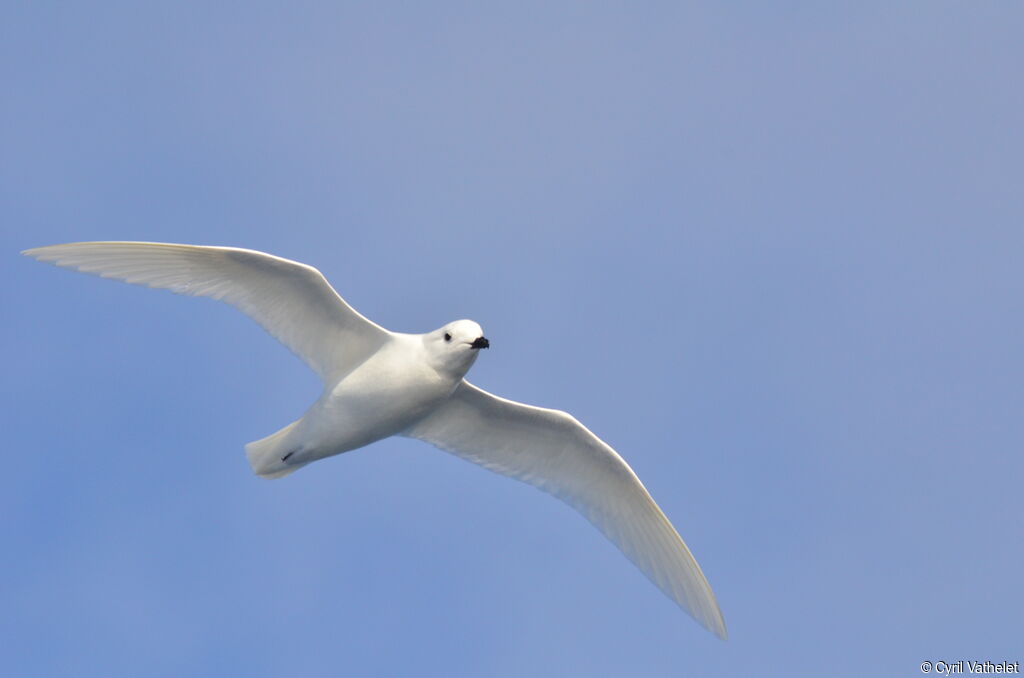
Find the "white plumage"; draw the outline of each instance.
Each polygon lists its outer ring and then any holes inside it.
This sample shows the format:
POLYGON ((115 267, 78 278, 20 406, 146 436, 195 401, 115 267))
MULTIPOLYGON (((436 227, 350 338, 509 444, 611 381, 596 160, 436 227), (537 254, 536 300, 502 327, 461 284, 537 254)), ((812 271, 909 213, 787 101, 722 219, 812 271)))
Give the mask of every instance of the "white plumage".
POLYGON ((323 379, 324 393, 302 418, 245 448, 255 473, 272 478, 284 476, 318 459, 349 451, 395 434, 416 438, 498 473, 524 481, 568 503, 595 525, 669 597, 717 636, 726 638, 725 624, 713 592, 689 549, 626 462, 611 448, 567 413, 513 402, 487 393, 463 379, 482 349, 489 345, 475 321, 459 320, 422 335, 390 332, 368 320, 347 304, 314 267, 247 249, 133 242, 91 242, 36 248, 23 253, 39 260, 93 274, 189 295, 214 297, 241 309, 300 357, 323 379))

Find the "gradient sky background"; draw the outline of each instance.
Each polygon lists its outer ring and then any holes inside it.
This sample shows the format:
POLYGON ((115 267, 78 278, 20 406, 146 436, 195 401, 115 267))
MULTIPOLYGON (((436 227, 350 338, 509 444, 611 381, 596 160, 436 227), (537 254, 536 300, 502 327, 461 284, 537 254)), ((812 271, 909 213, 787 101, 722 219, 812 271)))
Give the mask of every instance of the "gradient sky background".
POLYGON ((293 2, 63 3, 5 2, 0 10, 0 247, 5 375, 0 408, 5 445, 0 602, 6 676, 658 676, 917 675, 924 660, 1024 660, 1024 460, 1024 297, 1021 284, 1024 247, 1024 7, 1018 2, 682 3, 377 3, 293 2), (479 320, 493 344, 469 376, 502 396, 570 411, 623 454, 689 543, 716 591, 732 636, 725 644, 695 625, 573 510, 533 490, 411 440, 389 440, 270 483, 251 475, 241 447, 295 419, 319 394, 315 376, 246 317, 221 305, 60 271, 17 256, 26 247, 90 239, 132 239, 246 246, 317 265, 350 303, 389 329, 422 332, 461 316, 479 320))

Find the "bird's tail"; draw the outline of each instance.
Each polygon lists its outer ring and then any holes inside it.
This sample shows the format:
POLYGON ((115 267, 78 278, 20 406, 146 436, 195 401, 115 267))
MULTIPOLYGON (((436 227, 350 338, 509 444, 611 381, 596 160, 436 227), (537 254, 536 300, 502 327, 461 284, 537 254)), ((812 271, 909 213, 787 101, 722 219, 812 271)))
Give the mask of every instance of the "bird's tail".
POLYGON ((287 438, 289 434, 299 421, 296 421, 265 438, 248 443, 245 447, 247 458, 254 472, 259 476, 270 479, 283 477, 295 471, 305 464, 287 464, 287 456, 295 450, 289 449, 287 438))

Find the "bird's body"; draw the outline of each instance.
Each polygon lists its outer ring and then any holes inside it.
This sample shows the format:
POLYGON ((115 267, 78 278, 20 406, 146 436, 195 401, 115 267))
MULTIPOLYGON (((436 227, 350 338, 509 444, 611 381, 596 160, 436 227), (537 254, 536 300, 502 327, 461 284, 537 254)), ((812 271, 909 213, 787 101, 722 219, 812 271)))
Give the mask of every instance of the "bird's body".
POLYGON ((252 250, 160 243, 98 242, 61 245, 25 250, 25 254, 54 264, 138 284, 222 300, 248 314, 307 363, 322 378, 324 392, 303 417, 271 435, 245 446, 252 469, 262 477, 279 478, 322 458, 354 450, 395 434, 416 438, 495 472, 529 483, 571 505, 597 527, 667 595, 711 631, 725 639, 725 624, 713 593, 691 552, 625 461, 616 452, 567 413, 509 401, 485 392, 463 379, 482 349, 490 347, 478 323, 462 319, 422 335, 390 332, 360 315, 336 293, 319 271, 309 266, 252 250))
MULTIPOLYGON (((332 384, 326 385, 323 394, 300 419, 279 432, 246 446, 249 460, 257 474, 267 477, 280 477, 314 461, 355 449, 402 432, 433 410, 451 395, 476 357, 476 351, 468 355, 464 370, 446 370, 434 365, 422 337, 410 334, 394 333, 377 352, 332 384)), ((478 326, 470 321, 458 321, 471 333, 475 328, 479 337, 478 326)))

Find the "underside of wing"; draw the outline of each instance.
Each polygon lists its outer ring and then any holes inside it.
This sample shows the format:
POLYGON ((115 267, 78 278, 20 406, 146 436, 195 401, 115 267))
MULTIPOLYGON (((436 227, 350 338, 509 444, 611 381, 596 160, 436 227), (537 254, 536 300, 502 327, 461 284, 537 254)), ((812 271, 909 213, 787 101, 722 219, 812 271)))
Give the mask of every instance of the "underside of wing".
POLYGON ((649 579, 700 623, 721 638, 726 638, 725 624, 712 589, 685 543, 624 460, 610 447, 565 412, 534 407, 499 398, 463 381, 448 402, 405 433, 498 473, 532 484, 572 505, 609 538, 649 579))
POLYGON ((160 243, 126 242, 84 242, 28 249, 22 253, 41 261, 135 284, 167 289, 179 294, 210 297, 235 306, 250 316, 302 359, 325 380, 346 372, 370 355, 387 339, 389 332, 359 314, 340 297, 318 270, 310 266, 253 250, 160 243))

